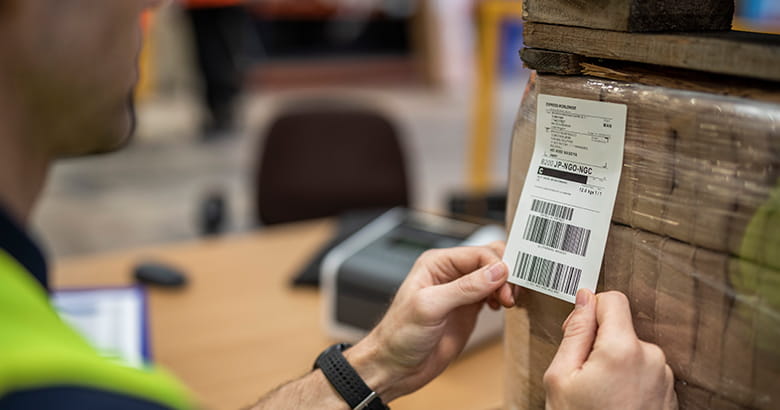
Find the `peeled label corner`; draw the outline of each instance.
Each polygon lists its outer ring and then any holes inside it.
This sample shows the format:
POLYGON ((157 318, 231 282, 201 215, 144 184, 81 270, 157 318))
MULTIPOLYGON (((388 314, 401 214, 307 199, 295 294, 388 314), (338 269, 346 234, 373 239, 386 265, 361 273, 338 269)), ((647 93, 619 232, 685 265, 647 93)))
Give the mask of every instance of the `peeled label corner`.
POLYGON ((511 229, 504 258, 510 269, 509 282, 573 303, 578 290, 583 287, 595 291, 602 261, 622 168, 627 112, 627 105, 540 94, 538 100, 535 149, 511 229))

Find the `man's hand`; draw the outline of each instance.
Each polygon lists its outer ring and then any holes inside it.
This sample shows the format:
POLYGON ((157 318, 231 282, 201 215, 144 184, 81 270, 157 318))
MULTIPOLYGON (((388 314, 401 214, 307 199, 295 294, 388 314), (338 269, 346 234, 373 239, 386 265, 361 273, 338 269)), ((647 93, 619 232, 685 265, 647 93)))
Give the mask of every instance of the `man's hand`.
POLYGON ((506 265, 500 260, 504 250, 504 243, 495 243, 488 246, 428 251, 420 257, 399 290, 384 319, 364 340, 345 352, 346 357, 370 387, 376 391, 385 403, 419 389, 441 373, 461 352, 473 329, 479 312, 487 301, 493 308, 514 306, 514 300, 510 287, 506 282, 508 274, 506 265))
POLYGON ((578 292, 575 309, 563 324, 564 336, 557 353, 544 376, 547 409, 677 409, 677 400, 674 388, 674 377, 663 352, 658 346, 639 340, 634 330, 628 301, 621 292, 608 292, 596 296, 584 289, 578 292))
MULTIPOLYGON (((507 282, 507 266, 500 260, 504 250, 504 243, 495 243, 487 246, 428 251, 421 256, 398 291, 394 301, 380 324, 358 344, 345 351, 344 355, 366 383, 386 403, 420 388, 439 375, 462 350, 474 327, 479 312, 486 302, 495 309, 514 306, 514 298, 507 282)), ((317 370, 299 379, 286 384, 268 394, 252 407, 253 410, 308 409, 323 409, 346 410, 348 406, 330 385, 322 372, 317 370)))

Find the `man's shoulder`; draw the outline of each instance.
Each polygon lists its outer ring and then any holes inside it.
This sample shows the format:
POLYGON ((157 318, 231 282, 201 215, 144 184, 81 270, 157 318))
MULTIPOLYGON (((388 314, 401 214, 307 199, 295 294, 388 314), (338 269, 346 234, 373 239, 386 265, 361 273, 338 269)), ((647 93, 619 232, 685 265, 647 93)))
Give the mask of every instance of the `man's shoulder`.
POLYGON ((0 365, 0 408, 50 408, 42 404, 53 403, 58 408, 101 408, 134 409, 185 408, 189 406, 187 391, 172 377, 152 367, 136 369, 102 357, 74 330, 62 321, 49 302, 47 293, 29 273, 9 255, 0 250, 0 351, 4 353, 0 365), (92 400, 96 405, 116 401, 117 405, 92 407, 92 400), (31 405, 39 401, 41 405, 31 405))

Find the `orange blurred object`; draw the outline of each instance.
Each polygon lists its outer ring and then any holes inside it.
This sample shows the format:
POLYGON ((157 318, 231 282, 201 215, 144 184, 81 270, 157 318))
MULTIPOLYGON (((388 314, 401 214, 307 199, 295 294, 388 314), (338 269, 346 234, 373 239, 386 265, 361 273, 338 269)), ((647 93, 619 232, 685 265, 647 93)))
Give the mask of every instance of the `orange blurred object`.
POLYGON ((147 10, 148 11, 144 11, 141 15, 140 21, 141 27, 144 33, 146 33, 151 23, 152 13, 151 11, 147 10))

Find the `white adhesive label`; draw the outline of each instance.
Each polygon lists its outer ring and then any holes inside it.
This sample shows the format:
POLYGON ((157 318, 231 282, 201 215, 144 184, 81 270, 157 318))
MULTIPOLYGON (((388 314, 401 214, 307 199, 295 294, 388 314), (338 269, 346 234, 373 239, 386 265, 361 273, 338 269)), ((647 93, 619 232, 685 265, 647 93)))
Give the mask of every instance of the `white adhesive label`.
POLYGON ((513 223, 504 258, 510 269, 509 282, 574 303, 576 291, 581 288, 596 289, 622 168, 627 111, 626 105, 546 95, 542 94, 538 99, 535 149, 513 223))

